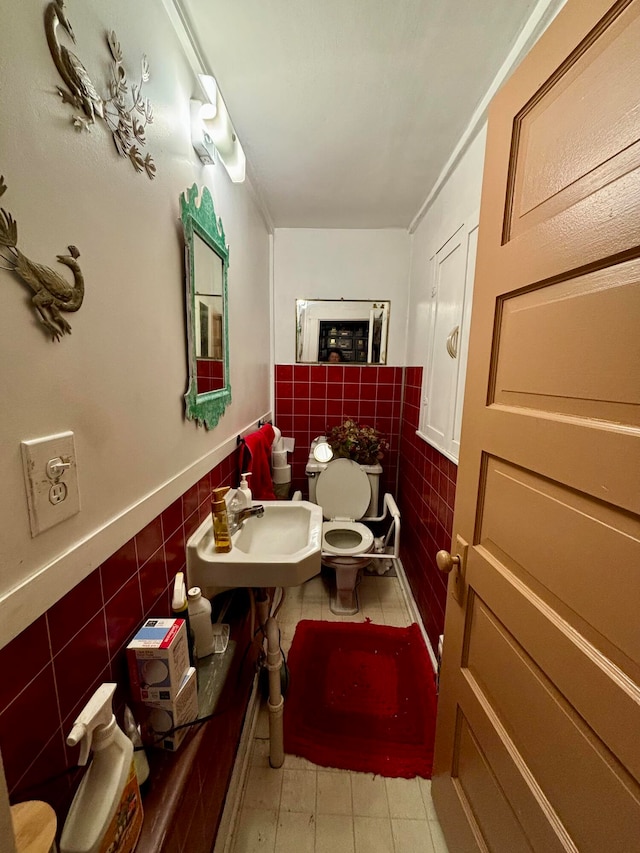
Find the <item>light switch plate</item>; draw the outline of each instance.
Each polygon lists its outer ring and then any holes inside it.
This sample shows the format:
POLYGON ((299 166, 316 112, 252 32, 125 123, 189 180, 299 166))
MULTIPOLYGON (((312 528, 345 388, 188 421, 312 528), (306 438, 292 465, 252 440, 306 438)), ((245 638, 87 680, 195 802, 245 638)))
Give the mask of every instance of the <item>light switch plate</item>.
MULTIPOLYGON (((22 458, 32 538, 53 526, 79 512, 80 506, 75 449, 73 433, 71 431, 21 442, 22 458), (63 463, 59 469, 53 466, 54 476, 47 472, 47 464, 58 459, 63 463)), ((49 472, 53 470, 49 465, 49 472)))

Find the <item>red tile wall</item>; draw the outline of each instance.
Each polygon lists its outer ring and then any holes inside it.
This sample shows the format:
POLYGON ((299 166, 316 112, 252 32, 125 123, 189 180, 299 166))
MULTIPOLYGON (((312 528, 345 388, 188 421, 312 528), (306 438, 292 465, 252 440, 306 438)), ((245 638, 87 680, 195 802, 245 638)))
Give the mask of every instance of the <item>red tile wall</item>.
POLYGON ((205 359, 198 359, 196 363, 197 383, 198 393, 205 393, 220 389, 224 386, 224 374, 223 363, 221 360, 205 359))
POLYGON ((127 701, 125 647, 144 619, 171 615, 171 588, 175 574, 185 568, 185 542, 209 512, 211 488, 236 483, 236 457, 233 453, 195 484, 77 586, 0 651, 0 745, 11 802, 43 798, 55 808, 62 823, 80 775, 66 772, 77 763, 78 748, 67 748, 65 739, 77 714, 100 683, 115 680, 120 686, 116 694, 116 709, 127 701))
POLYGON ((308 493, 304 471, 312 439, 351 416, 382 431, 389 438, 390 450, 382 461, 383 469, 382 492, 390 491, 398 500, 402 516, 401 555, 404 567, 434 649, 443 630, 447 578, 436 568, 435 555, 439 549, 450 549, 457 466, 415 434, 419 421, 422 374, 422 367, 390 367, 280 364, 275 367, 275 422, 285 435, 297 439, 292 461, 292 490, 301 489, 305 498, 308 493))
POLYGON ((437 647, 438 637, 444 631, 444 614, 446 599, 447 577, 436 568, 435 555, 439 549, 450 550, 457 471, 457 466, 415 434, 419 423, 422 376, 422 367, 406 367, 405 372, 404 399, 400 443, 400 476, 399 505, 402 517, 401 559, 434 651, 437 647))
POLYGON ((307 480, 304 472, 311 442, 316 437, 325 433, 328 428, 339 425, 347 416, 376 428, 386 436, 391 446, 382 461, 383 469, 381 492, 388 491, 395 495, 398 466, 403 367, 347 366, 336 364, 303 365, 281 364, 275 366, 275 424, 281 429, 284 436, 296 438, 296 444, 292 459, 292 490, 301 489, 304 497, 308 496, 307 480))

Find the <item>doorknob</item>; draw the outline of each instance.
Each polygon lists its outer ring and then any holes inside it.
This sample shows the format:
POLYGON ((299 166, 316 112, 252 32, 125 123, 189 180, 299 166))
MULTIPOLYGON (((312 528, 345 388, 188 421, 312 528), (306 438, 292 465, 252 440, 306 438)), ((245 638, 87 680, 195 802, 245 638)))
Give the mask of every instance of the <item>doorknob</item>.
POLYGON ((449 573, 455 566, 459 568, 460 567, 461 559, 459 555, 452 556, 447 550, 439 550, 436 555, 436 562, 440 572, 449 573))
POLYGON ((436 562, 439 570, 449 575, 448 586, 450 592, 457 601, 462 604, 464 600, 464 592, 467 556, 468 552, 468 542, 460 535, 456 534, 453 546, 457 552, 454 556, 446 550, 439 550, 436 555, 436 562))

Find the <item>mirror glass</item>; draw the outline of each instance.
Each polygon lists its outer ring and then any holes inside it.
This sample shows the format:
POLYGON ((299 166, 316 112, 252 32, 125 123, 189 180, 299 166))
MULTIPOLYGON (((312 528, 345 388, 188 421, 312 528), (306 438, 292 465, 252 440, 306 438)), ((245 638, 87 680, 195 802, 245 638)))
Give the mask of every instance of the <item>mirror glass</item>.
POLYGON ((338 300, 315 300, 297 299, 296 304, 296 361, 300 363, 335 362, 349 364, 386 364, 388 328, 390 308, 390 301, 338 300))
POLYGON ((216 216, 211 195, 207 187, 200 192, 195 184, 181 196, 181 215, 185 239, 187 332, 189 367, 188 389, 185 395, 186 416, 210 428, 215 426, 231 399, 228 355, 227 276, 229 255, 221 220, 216 216))

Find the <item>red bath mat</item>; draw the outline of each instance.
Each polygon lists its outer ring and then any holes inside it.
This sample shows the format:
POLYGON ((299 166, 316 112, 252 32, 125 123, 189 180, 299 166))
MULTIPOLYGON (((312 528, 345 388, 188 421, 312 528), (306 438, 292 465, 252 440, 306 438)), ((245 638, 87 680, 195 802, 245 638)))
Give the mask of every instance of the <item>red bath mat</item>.
POLYGON ((363 623, 345 623, 303 620, 298 624, 289 656, 290 682, 284 709, 284 752, 301 756, 319 765, 396 777, 431 777, 436 708, 434 674, 423 638, 417 625, 399 628, 363 623))

